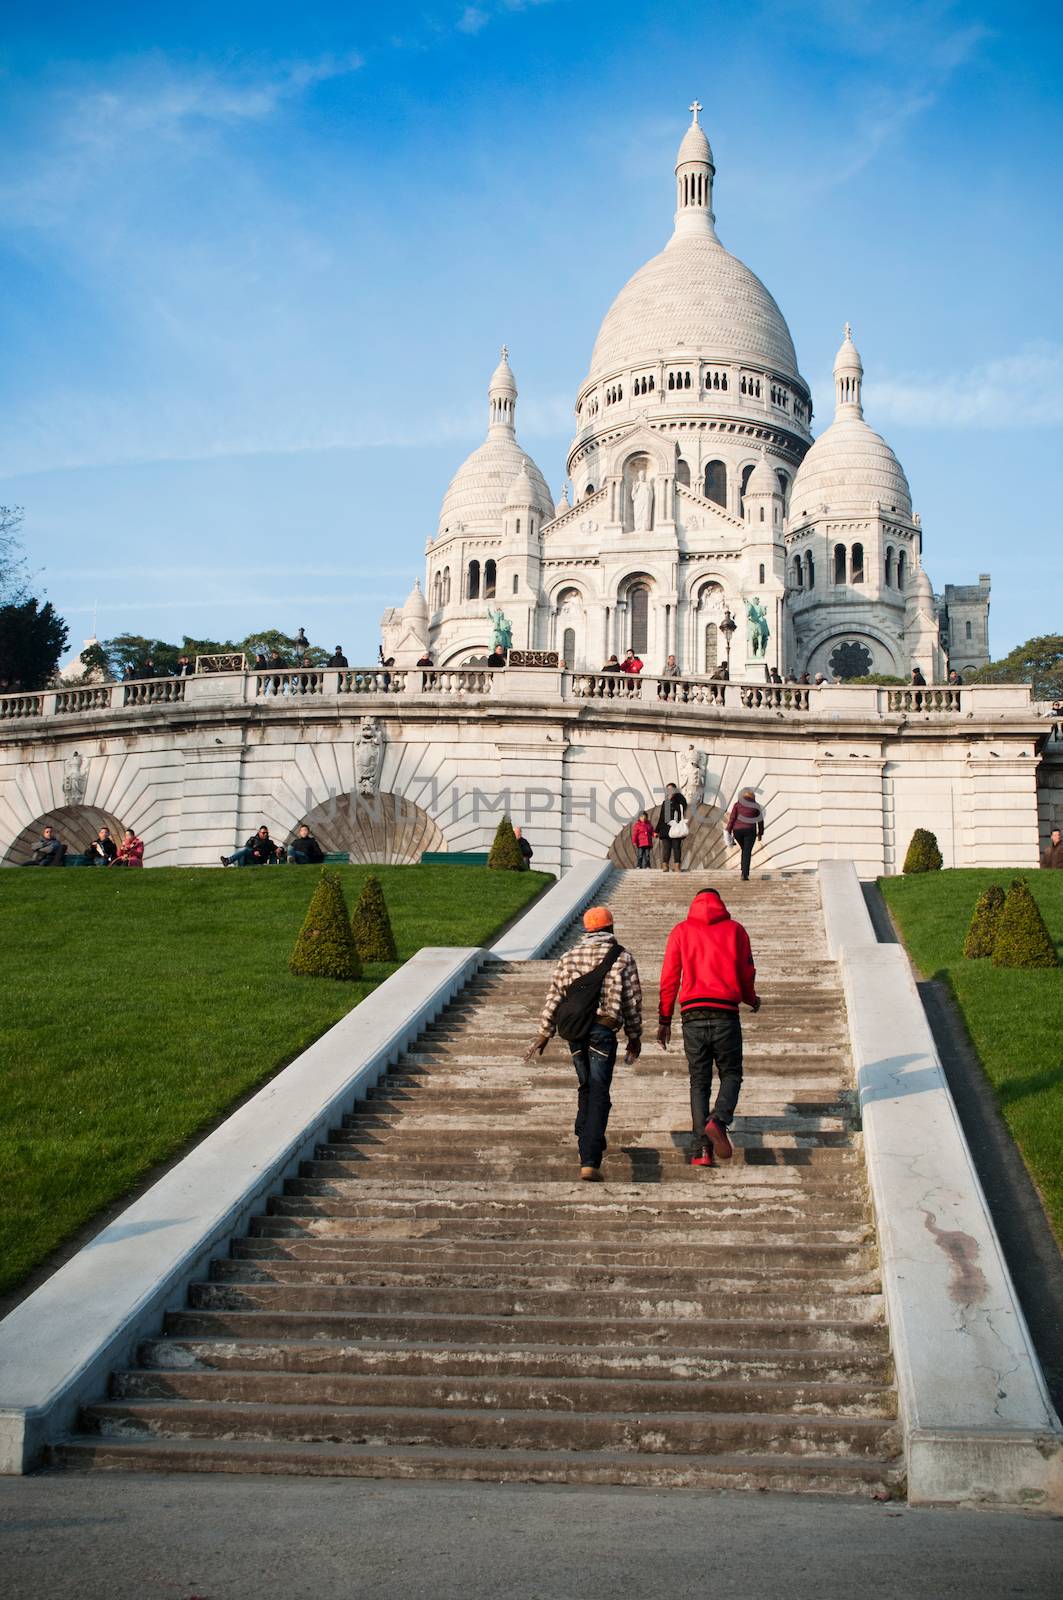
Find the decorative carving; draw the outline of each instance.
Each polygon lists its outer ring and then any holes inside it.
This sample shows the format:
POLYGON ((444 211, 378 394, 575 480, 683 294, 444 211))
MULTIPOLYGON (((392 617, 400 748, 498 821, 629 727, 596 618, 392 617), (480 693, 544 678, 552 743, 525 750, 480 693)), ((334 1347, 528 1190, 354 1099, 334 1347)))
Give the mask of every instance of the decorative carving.
POLYGON ((196 674, 201 673, 241 672, 246 670, 247 663, 245 654, 238 652, 196 656, 196 674))
POLYGON ((376 718, 364 717, 361 721, 359 736, 355 746, 355 762, 359 793, 370 798, 377 793, 380 780, 383 750, 383 733, 376 718))
POLYGON ((688 800, 691 808, 696 809, 702 802, 704 795, 706 753, 691 744, 679 759, 679 788, 688 800))
POLYGON ((647 479, 645 471, 641 471, 631 490, 633 516, 633 531, 640 532, 651 531, 653 526, 653 484, 647 479))
POLYGON ((512 625, 505 616, 501 609, 495 610, 488 608, 487 614, 488 620, 492 622, 493 626, 492 647, 500 646, 508 652, 512 646, 512 625))
POLYGON ((750 653, 754 658, 763 659, 766 653, 770 631, 766 611, 758 597, 754 596, 747 606, 748 627, 747 631, 750 653))
POLYGON ((63 768, 64 774, 62 784, 63 795, 67 805, 76 806, 83 803, 87 784, 88 773, 86 763, 76 750, 64 760, 63 768))
POLYGON ((511 650, 508 657, 508 663, 510 667, 558 668, 560 664, 560 658, 557 651, 533 651, 511 650))

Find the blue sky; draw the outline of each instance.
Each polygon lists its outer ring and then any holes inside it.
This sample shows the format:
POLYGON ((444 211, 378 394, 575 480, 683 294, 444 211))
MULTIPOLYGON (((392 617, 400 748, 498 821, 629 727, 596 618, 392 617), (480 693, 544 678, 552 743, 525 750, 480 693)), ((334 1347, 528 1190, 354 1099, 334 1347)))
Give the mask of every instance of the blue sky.
POLYGON ((738 6, 707 1, 495 0, 364 5, 225 3, 66 5, 8 3, 0 57, 0 502, 25 506, 25 546, 43 587, 81 640, 98 603, 98 633, 235 636, 272 625, 372 658, 381 609, 409 592, 450 474, 485 431, 487 379, 506 340, 520 387, 518 433, 558 494, 574 399, 600 321, 618 288, 671 232, 673 156, 696 94, 715 153, 718 232, 779 300, 817 399, 817 431, 831 419, 830 363, 848 317, 864 360, 866 414, 901 456, 924 524, 926 562, 936 586, 993 573, 993 654, 1037 633, 1063 630, 1058 480, 1063 419, 1061 12, 1059 6, 775 0, 738 6))

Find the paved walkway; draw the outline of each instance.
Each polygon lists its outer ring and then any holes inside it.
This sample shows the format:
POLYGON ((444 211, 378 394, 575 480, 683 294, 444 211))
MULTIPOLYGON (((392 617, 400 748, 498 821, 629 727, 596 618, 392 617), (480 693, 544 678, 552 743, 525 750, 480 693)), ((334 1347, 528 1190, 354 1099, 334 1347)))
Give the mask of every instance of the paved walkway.
POLYGON ((362 1600, 611 1600, 760 1600, 852 1600, 952 1600, 1058 1597, 1063 1563, 1062 1521, 982 1512, 908 1510, 901 1505, 801 1496, 324 1479, 167 1475, 65 1475, 0 1480, 0 1569, 11 1600, 336 1600, 355 1595, 362 1600))

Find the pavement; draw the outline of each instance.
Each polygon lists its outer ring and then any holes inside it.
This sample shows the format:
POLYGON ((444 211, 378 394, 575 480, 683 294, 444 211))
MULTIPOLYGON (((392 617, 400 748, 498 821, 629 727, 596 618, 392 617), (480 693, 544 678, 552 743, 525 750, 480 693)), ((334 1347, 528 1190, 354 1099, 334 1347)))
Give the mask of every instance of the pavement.
POLYGON ((1059 1598, 1063 1568, 1063 1519, 964 1510, 909 1510, 904 1504, 780 1495, 265 1477, 49 1473, 0 1481, 0 1583, 10 1600, 338 1600, 450 1600, 686 1600, 775 1600, 872 1600, 888 1596, 914 1600, 1059 1598))

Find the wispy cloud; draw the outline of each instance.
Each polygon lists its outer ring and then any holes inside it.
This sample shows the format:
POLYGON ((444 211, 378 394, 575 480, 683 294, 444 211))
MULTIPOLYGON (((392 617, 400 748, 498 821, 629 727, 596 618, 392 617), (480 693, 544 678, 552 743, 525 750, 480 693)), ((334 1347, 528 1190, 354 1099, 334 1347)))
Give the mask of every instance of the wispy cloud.
MULTIPOLYGON (((947 429, 979 429, 1054 428, 1063 426, 1063 344, 1046 341, 1027 342, 1016 353, 976 364, 964 370, 877 377, 864 388, 865 413, 873 426, 892 424, 947 429)), ((833 411, 833 385, 825 382, 817 385, 817 413, 822 418, 829 418, 833 411)))

